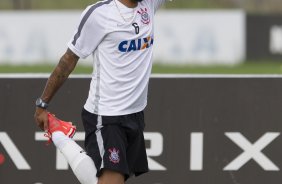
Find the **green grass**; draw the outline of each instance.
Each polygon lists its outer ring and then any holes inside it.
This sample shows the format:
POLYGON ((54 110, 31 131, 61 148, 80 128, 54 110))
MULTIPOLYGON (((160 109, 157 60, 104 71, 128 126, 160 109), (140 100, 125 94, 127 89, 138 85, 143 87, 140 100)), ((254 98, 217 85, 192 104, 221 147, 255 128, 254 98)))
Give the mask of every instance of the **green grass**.
MULTIPOLYGON (((41 65, 0 65, 0 73, 38 73, 51 73, 53 70, 55 66, 56 65, 49 65, 43 64, 41 65)), ((73 73, 78 74, 85 74, 93 72, 91 67, 78 65, 75 69, 73 73)))
MULTIPOLYGON (((0 0, 0 9, 36 9, 40 10, 53 9, 84 9, 86 6, 97 2, 99 0, 17 0, 18 2, 19 3, 14 3, 17 1, 7 0, 0 0)), ((171 2, 167 2, 164 6, 165 8, 172 9, 176 9, 174 8, 180 9, 187 8, 191 9, 196 8, 206 8, 210 9, 215 8, 217 9, 222 8, 241 8, 242 5, 247 4, 242 2, 241 4, 238 4, 238 2, 234 2, 234 0, 175 0, 171 2)), ((248 0, 252 4, 256 3, 256 0, 248 0)), ((265 1, 269 1, 267 0, 262 0, 265 1)), ((268 6, 271 6, 271 2, 270 5, 268 6)))
MULTIPOLYGON (((15 1, 7 0, 0 0, 0 9, 11 9, 15 8, 28 9, 83 9, 88 5, 92 4, 98 1, 99 0, 18 0, 18 4, 15 3, 15 1)), ((176 0, 173 2, 168 2, 165 6, 168 8, 231 8, 235 8, 238 6, 231 0, 193 0, 176 0)))
MULTIPOLYGON (((282 8, 282 1, 276 0, 232 0, 175 0, 167 3, 163 6, 168 9, 223 9, 221 8, 228 9, 232 8, 237 9, 243 9, 248 12, 261 13, 269 13, 271 14, 276 13, 281 14, 282 8)), ((97 2, 99 0, 0 0, 0 10, 45 10, 76 9, 85 9, 87 5, 89 5, 97 2)))
MULTIPOLYGON (((242 64, 234 66, 200 66, 182 65, 176 66, 166 65, 154 64, 152 73, 168 74, 172 73, 179 74, 282 74, 282 63, 278 62, 247 62, 242 64)), ((22 66, 4 65, 0 65, 0 73, 49 73, 53 71, 54 65, 36 65, 22 66)), ((73 73, 76 74, 90 74, 92 71, 92 67, 88 66, 83 66, 78 64, 78 65, 73 73)))

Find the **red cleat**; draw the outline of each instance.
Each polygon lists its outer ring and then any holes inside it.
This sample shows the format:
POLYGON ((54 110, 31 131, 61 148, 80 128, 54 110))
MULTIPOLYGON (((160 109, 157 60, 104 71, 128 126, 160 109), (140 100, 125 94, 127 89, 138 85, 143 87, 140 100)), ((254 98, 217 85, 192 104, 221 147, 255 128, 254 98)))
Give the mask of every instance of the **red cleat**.
POLYGON ((49 127, 45 135, 45 136, 49 138, 48 142, 51 142, 52 134, 53 133, 57 131, 63 132, 65 135, 71 138, 74 136, 76 130, 76 126, 72 125, 72 123, 70 122, 66 122, 59 119, 54 116, 53 114, 49 113, 48 112, 49 127))

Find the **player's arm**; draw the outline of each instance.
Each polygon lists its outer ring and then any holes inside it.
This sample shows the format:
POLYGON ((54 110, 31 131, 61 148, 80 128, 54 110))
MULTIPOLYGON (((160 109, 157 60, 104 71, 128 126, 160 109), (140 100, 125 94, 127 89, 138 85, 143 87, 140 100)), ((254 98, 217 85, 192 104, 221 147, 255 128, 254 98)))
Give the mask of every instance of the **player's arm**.
MULTIPOLYGON (((50 76, 47 82, 44 90, 41 96, 41 98, 44 102, 48 104, 58 90, 63 84, 69 76, 70 74, 74 69, 79 59, 79 57, 75 54, 69 49, 68 49, 64 55, 61 58, 58 64, 50 76)), ((48 123, 47 110, 43 108, 37 107, 34 116, 35 120, 37 124, 42 130, 46 130, 48 127, 48 123)))
MULTIPOLYGON (((47 82, 46 86, 41 97, 42 100, 48 104, 57 91, 62 85, 68 77, 75 67, 79 58, 86 58, 92 54, 106 34, 105 23, 104 25, 105 16, 103 11, 98 9, 96 10, 94 5, 90 5, 82 14, 81 19, 77 31, 69 43, 67 52, 63 55, 47 82), (92 34, 95 33, 95 35, 92 34)), ((48 130, 48 122, 47 111, 42 108, 36 108, 34 117, 37 124, 42 130, 48 130)))

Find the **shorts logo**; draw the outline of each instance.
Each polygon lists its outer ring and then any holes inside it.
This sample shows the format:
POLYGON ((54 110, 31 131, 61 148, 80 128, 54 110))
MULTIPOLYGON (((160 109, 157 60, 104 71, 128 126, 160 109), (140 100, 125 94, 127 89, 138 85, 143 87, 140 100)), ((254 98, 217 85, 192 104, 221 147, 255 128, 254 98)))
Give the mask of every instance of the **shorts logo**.
POLYGON ((150 17, 147 11, 147 8, 143 9, 141 8, 138 12, 137 10, 138 14, 140 14, 142 19, 141 22, 147 25, 150 23, 150 17))
POLYGON ((112 163, 116 164, 120 162, 119 151, 119 150, 115 148, 110 148, 112 149, 109 149, 110 154, 109 158, 112 163))

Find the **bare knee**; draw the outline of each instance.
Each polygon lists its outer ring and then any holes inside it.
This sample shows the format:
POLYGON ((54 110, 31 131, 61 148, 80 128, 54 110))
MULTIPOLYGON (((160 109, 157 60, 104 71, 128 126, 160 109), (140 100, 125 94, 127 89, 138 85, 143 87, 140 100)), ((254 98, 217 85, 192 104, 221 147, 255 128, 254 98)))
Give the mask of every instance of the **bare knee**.
POLYGON ((98 179, 98 184, 124 184, 124 175, 121 174, 121 173, 105 169, 102 174, 98 179))

